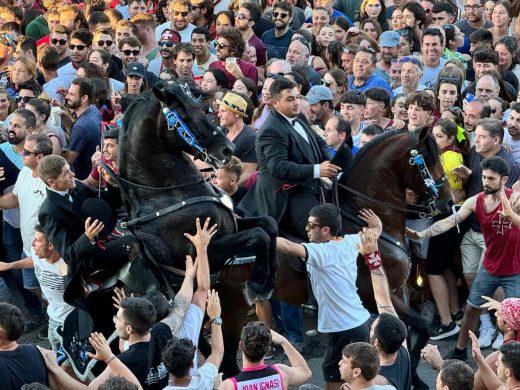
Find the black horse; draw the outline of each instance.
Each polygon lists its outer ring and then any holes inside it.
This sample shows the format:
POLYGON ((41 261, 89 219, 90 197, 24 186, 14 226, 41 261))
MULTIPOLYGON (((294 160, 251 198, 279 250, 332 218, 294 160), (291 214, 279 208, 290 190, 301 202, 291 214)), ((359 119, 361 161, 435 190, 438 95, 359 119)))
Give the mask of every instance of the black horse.
POLYGON ((204 178, 191 159, 190 155, 203 160, 215 167, 221 166, 230 160, 234 147, 218 127, 211 122, 201 109, 208 96, 186 84, 173 83, 159 85, 136 98, 125 113, 122 132, 120 136, 119 171, 119 182, 124 203, 129 215, 129 221, 126 225, 132 233, 143 240, 151 258, 167 277, 166 289, 176 276, 181 278, 186 254, 195 255, 193 245, 184 236, 185 232, 194 233, 194 221, 198 216, 202 221, 209 217, 218 227, 218 232, 208 247, 211 274, 218 272, 226 261, 236 256, 258 256, 252 279, 260 284, 258 292, 266 292, 274 287, 274 269, 267 264, 270 257, 274 258, 274 246, 270 244, 278 232, 275 223, 268 220, 236 220, 231 207, 231 200, 204 178), (270 274, 271 283, 265 281, 270 274))

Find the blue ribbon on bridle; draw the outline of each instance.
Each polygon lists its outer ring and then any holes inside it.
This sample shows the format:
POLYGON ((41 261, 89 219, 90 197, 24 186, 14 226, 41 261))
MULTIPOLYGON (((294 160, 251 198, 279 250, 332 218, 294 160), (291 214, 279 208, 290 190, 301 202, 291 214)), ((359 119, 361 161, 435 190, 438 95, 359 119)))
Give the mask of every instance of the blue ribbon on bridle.
POLYGON ((174 110, 169 109, 168 107, 163 107, 163 113, 168 125, 168 130, 175 130, 181 139, 200 153, 206 156, 206 149, 201 146, 198 141, 195 135, 191 132, 178 113, 174 110))
POLYGON ((418 168, 425 185, 429 190, 433 198, 438 198, 439 194, 439 189, 443 184, 446 179, 444 175, 438 184, 432 177, 430 172, 425 162, 424 157, 415 150, 410 151, 411 156, 410 161, 410 165, 414 165, 418 168))

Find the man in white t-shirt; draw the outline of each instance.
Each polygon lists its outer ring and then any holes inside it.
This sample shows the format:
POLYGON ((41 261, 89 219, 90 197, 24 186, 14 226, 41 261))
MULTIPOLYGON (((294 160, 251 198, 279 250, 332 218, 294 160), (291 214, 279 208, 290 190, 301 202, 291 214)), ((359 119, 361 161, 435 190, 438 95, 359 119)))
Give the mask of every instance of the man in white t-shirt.
POLYGON ((49 241, 40 226, 36 225, 29 256, 23 259, 10 263, 0 262, 0 271, 4 271, 14 269, 28 269, 33 268, 41 288, 42 293, 48 302, 47 313, 49 317, 48 338, 53 351, 57 352, 62 343, 62 338, 57 331, 60 326, 62 326, 67 316, 74 308, 74 307, 64 302, 63 296, 65 289, 65 279, 67 275, 67 264, 49 241))
POLYGON ((169 5, 169 10, 170 20, 156 27, 155 32, 156 40, 159 41, 162 33, 165 29, 171 29, 178 32, 180 34, 182 42, 190 42, 192 32, 195 27, 191 22, 190 24, 192 8, 190 0, 172 0, 169 5))
MULTIPOLYGON (((358 250, 356 244, 361 244, 358 235, 352 234, 338 237, 342 224, 340 210, 332 204, 321 204, 311 209, 306 227, 309 243, 297 244, 280 237, 277 240, 277 250, 285 254, 299 257, 305 262, 315 296, 318 303, 318 331, 329 334, 329 341, 322 368, 327 389, 339 389, 342 383, 338 363, 342 357, 342 350, 345 345, 355 342, 368 341, 369 337, 369 312, 363 307, 356 287, 358 250)), ((380 219, 370 210, 362 210, 360 216, 379 237, 382 227, 380 219)))

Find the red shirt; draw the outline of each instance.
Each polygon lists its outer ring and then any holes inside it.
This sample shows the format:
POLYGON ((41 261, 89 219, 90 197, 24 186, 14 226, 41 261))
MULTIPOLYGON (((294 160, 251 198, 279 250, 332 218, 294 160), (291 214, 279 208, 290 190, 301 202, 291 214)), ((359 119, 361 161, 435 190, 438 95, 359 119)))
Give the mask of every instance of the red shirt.
MULTIPOLYGON (((238 65, 244 77, 246 77, 258 84, 258 73, 257 69, 255 65, 240 59, 238 61, 238 65)), ((232 88, 236 80, 234 76, 225 69, 225 65, 221 60, 216 60, 209 65, 209 69, 218 69, 223 71, 227 78, 229 83, 229 88, 232 88)))
MULTIPOLYGON (((490 274, 498 276, 507 276, 520 274, 520 229, 508 219, 501 216, 498 212, 502 210, 501 202, 495 209, 488 213, 485 208, 484 199, 484 193, 480 192, 477 196, 477 200, 475 213, 481 227, 486 247, 485 258, 484 256, 483 266, 490 274)), ((505 188, 506 197, 510 198, 513 190, 505 188)))

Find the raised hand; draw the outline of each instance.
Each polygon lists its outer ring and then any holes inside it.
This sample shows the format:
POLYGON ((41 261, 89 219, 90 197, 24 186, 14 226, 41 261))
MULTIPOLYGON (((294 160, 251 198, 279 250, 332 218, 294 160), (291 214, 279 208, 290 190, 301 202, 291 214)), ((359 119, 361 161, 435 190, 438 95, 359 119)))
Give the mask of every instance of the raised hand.
POLYGON ((480 296, 487 301, 487 302, 481 305, 480 307, 483 309, 492 310, 496 310, 498 311, 500 307, 500 302, 497 301, 492 298, 485 296, 480 296))
POLYGON ((185 276, 191 278, 191 279, 195 279, 197 273, 197 269, 198 263, 197 258, 194 262, 190 255, 186 255, 185 272, 185 276))
POLYGON ((88 356, 99 361, 106 362, 113 354, 109 345, 102 333, 94 332, 89 338, 89 343, 96 349, 96 354, 88 352, 88 356))
POLYGON ((112 298, 113 302, 113 306, 117 309, 119 309, 121 304, 121 301, 125 298, 129 296, 131 296, 132 297, 135 295, 132 293, 129 295, 126 292, 123 288, 116 287, 114 290, 114 295, 112 298))
POLYGON ((374 228, 379 232, 383 231, 382 230, 382 223, 379 217, 370 209, 361 209, 358 215, 358 217, 364 221, 369 228, 374 228))
POLYGON ((194 245, 196 247, 207 247, 210 241, 213 236, 217 231, 217 223, 208 228, 210 220, 210 218, 206 219, 203 227, 201 228, 200 222, 200 218, 196 218, 196 233, 194 236, 188 233, 184 233, 184 236, 190 240, 194 245))
POLYGON ((206 310, 208 315, 210 319, 212 319, 216 317, 220 317, 221 313, 221 307, 220 300, 218 294, 219 293, 214 290, 209 290, 208 293, 207 304, 207 308, 206 310))
POLYGON ((478 340, 475 334, 470 330, 468 331, 472 344, 472 355, 474 359, 477 363, 480 361, 484 361, 484 358, 481 352, 481 351, 478 340))
POLYGON ((378 250, 377 240, 377 236, 375 232, 371 229, 363 228, 362 232, 359 233, 359 235, 361 242, 355 244, 360 254, 366 255, 374 252, 378 250))

